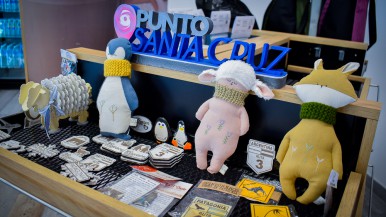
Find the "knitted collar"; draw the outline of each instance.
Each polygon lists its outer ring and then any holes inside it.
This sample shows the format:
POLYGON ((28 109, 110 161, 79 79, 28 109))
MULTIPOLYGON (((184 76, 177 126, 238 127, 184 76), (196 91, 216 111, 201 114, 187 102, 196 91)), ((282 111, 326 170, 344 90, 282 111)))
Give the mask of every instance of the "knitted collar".
POLYGON ((336 109, 330 106, 320 103, 314 102, 311 102, 307 103, 303 103, 301 107, 300 116, 301 119, 316 119, 324 122, 331 125, 334 125, 336 121, 336 109))
POLYGON ((131 65, 129 61, 128 60, 116 59, 106 59, 104 63, 104 75, 105 77, 112 76, 119 76, 121 77, 126 76, 131 77, 131 65))
POLYGON ((215 86, 215 90, 214 97, 217 98, 222 99, 230 103, 234 104, 238 106, 244 106, 244 101, 247 96, 248 96, 248 92, 245 92, 247 93, 235 89, 229 88, 223 85, 217 84, 215 86))

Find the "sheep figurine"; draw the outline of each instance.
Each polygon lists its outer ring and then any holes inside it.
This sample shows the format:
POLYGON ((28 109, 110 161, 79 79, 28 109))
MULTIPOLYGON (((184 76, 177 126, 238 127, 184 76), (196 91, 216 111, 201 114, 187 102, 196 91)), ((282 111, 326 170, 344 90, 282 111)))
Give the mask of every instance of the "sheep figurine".
POLYGON ((60 75, 49 79, 42 80, 40 84, 31 81, 26 84, 23 84, 20 89, 19 102, 21 104, 23 111, 27 112, 31 109, 38 110, 41 115, 41 122, 47 133, 56 133, 59 129, 59 119, 64 119, 70 116, 70 120, 76 120, 77 118, 78 124, 82 125, 87 123, 88 113, 88 106, 91 102, 91 86, 87 83, 79 76, 75 74, 71 74, 67 76, 60 75))

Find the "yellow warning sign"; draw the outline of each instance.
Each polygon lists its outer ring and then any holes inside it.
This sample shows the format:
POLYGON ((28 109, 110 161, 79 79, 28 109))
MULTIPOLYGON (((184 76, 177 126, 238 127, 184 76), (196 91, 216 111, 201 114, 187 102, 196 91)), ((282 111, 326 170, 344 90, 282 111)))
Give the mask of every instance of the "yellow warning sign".
POLYGON ((199 216, 210 217, 225 217, 229 215, 231 210, 232 206, 214 201, 198 197, 195 197, 189 206, 182 215, 181 217, 195 217, 199 216))
POLYGON ((266 205, 259 204, 250 204, 251 206, 251 216, 254 217, 262 217, 260 216, 269 217, 279 217, 277 216, 284 217, 291 217, 290 212, 287 206, 266 205))
POLYGON ((275 188, 273 185, 269 185, 245 178, 243 178, 236 186, 242 189, 240 196, 247 198, 247 199, 257 201, 263 203, 267 203, 271 197, 273 192, 274 192, 275 188))

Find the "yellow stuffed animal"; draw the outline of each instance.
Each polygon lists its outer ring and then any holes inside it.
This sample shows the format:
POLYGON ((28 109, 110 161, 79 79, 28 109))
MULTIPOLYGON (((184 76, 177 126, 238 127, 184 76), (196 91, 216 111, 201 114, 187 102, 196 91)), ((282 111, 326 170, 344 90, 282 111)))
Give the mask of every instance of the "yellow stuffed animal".
POLYGON ((286 134, 281 143, 276 157, 280 164, 280 182, 282 186, 283 193, 289 198, 297 201, 303 204, 308 204, 314 201, 325 191, 328 178, 332 169, 339 173, 340 180, 343 172, 341 146, 333 127, 335 123, 336 109, 356 101, 357 97, 354 88, 347 78, 347 76, 358 69, 359 63, 349 63, 342 67, 336 70, 324 70, 321 58, 315 62, 313 71, 294 85, 297 94, 303 103, 301 108, 300 115, 301 120, 298 125, 293 128, 286 134), (306 191, 298 198, 295 189, 295 180, 298 178, 303 178, 308 181, 309 185, 306 191))

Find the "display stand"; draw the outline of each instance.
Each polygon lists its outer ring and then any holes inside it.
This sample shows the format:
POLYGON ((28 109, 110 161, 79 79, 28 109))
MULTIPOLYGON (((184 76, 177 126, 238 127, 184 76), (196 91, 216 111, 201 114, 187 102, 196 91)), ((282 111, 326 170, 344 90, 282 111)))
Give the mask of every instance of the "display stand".
MULTIPOLYGON (((143 212, 83 185, 75 182, 53 171, 8 151, 0 149, 0 174, 2 178, 46 202, 74 216, 147 216, 143 212)), ((194 117, 194 113, 201 103, 213 94, 213 87, 200 83, 195 75, 167 69, 136 64, 132 64, 133 72, 132 80, 140 101, 140 108, 136 112, 147 116, 151 119, 165 113, 170 123, 176 123, 183 118, 193 133, 199 123, 194 117)), ((336 127, 338 138, 343 140, 342 145, 343 151, 353 149, 348 155, 350 159, 346 159, 344 179, 344 192, 337 210, 337 216, 351 216, 355 214, 357 205, 362 204, 360 195, 364 192, 364 179, 367 167, 381 107, 380 103, 366 100, 369 82, 364 79, 361 97, 358 101, 338 110, 338 123, 336 127), (348 126, 353 128, 340 129, 348 126)), ((246 102, 251 124, 250 132, 240 141, 239 146, 241 150, 246 147, 244 142, 251 137, 278 144, 285 132, 298 122, 298 114, 301 102, 290 85, 274 90, 275 98, 268 102, 256 100, 256 96, 249 97, 246 102), (284 117, 292 120, 285 121, 284 117)), ((76 54, 79 60, 78 70, 81 76, 93 86, 93 96, 95 100, 103 79, 103 63, 105 59, 105 52, 83 48, 69 49, 76 54)), ((245 164, 244 152, 239 150, 234 159, 236 164, 245 164)))

